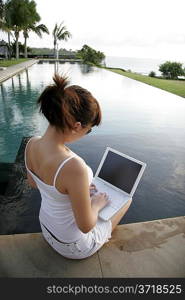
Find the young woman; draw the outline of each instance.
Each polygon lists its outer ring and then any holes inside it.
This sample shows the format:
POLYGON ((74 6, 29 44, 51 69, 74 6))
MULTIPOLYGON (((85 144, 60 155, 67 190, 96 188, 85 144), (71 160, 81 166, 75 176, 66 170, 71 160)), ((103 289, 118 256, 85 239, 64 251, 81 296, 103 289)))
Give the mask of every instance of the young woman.
POLYGON ((59 253, 65 257, 73 259, 80 259, 88 257, 93 254, 99 249, 111 238, 111 233, 119 222, 130 206, 130 202, 124 207, 108 221, 104 221, 98 218, 98 212, 108 203, 108 196, 104 193, 94 193, 97 189, 92 183, 93 173, 90 167, 86 164, 84 160, 68 148, 65 144, 73 142, 81 138, 92 130, 92 126, 98 126, 101 122, 101 110, 98 102, 88 90, 76 85, 68 86, 68 80, 56 74, 53 79, 55 84, 46 87, 38 99, 38 103, 40 107, 40 112, 45 116, 49 123, 47 130, 42 137, 32 137, 28 142, 25 149, 25 163, 27 170, 28 183, 33 187, 38 188, 42 198, 39 218, 43 235, 47 242, 59 253))

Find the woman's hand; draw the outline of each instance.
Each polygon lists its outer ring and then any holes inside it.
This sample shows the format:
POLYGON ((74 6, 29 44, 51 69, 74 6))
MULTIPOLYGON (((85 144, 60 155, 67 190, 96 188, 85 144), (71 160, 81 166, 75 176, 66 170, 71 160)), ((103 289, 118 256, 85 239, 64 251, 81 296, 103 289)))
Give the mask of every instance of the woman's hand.
POLYGON ((91 197, 98 191, 95 185, 91 183, 89 190, 90 188, 90 197, 91 197))
POLYGON ((108 200, 109 197, 108 196, 106 193, 99 193, 91 197, 92 203, 91 201, 92 208, 98 211, 100 210, 107 205, 109 201, 108 200))

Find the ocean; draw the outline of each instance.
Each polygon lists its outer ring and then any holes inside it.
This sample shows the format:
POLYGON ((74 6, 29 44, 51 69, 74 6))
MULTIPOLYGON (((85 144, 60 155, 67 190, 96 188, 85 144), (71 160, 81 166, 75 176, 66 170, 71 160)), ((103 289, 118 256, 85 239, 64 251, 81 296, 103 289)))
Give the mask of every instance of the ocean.
POLYGON ((157 74, 155 75, 161 75, 161 72, 159 72, 159 65, 165 62, 166 60, 159 59, 143 58, 125 57, 121 57, 107 56, 105 60, 106 65, 107 67, 111 67, 122 68, 126 70, 131 70, 129 71, 140 73, 144 75, 148 75, 151 71, 153 71, 157 74))

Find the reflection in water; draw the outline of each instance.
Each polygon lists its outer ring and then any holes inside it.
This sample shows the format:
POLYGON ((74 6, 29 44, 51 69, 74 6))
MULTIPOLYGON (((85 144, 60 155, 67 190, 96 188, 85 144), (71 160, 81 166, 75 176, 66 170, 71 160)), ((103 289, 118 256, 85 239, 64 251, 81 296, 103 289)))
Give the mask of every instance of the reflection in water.
POLYGON ((54 73, 58 73, 59 67, 59 63, 60 62, 56 61, 54 63, 54 73))
POLYGON ((123 219, 125 223, 185 215, 185 155, 185 102, 183 98, 108 71, 78 63, 72 65, 68 63, 52 65, 48 63, 33 65, 28 71, 9 79, 1 84, 0 95, 0 151, 1 161, 10 162, 14 160, 23 136, 42 135, 49 123, 40 115, 36 102, 38 97, 46 85, 51 84, 53 75, 56 69, 61 73, 67 74, 70 79, 70 84, 76 84, 88 89, 99 101, 102 109, 103 119, 101 126, 94 128, 91 134, 68 146, 74 151, 85 159, 95 172, 106 147, 109 146, 147 163, 147 167, 135 194, 131 207, 123 219))
MULTIPOLYGON (((0 131, 1 140, 0 149, 0 161, 7 162, 13 162, 17 153, 19 146, 23 136, 29 135, 29 128, 35 128, 37 132, 38 125, 42 119, 38 120, 38 110, 35 103, 40 90, 35 89, 31 90, 31 82, 29 76, 29 70, 25 70, 25 71, 15 76, 4 82, 0 86, 0 131)), ((43 124, 46 122, 43 120, 43 124)))
POLYGON ((29 76, 28 69, 25 70, 26 76, 26 84, 27 90, 30 90, 31 86, 30 79, 29 81, 29 76))
POLYGON ((11 78, 12 84, 12 91, 15 92, 14 79, 14 77, 11 78))
POLYGON ((4 102, 5 100, 5 89, 3 83, 0 84, 1 92, 1 97, 4 102))
POLYGON ((81 72, 84 74, 88 73, 93 72, 93 67, 91 65, 83 64, 79 64, 81 72))
POLYGON ((11 115, 10 126, 22 125, 21 124, 23 123, 24 117, 23 119, 22 109, 21 109, 16 105, 14 104, 12 107, 11 111, 11 115))
POLYGON ((17 76, 18 76, 19 84, 19 90, 22 91, 21 77, 19 73, 17 76))

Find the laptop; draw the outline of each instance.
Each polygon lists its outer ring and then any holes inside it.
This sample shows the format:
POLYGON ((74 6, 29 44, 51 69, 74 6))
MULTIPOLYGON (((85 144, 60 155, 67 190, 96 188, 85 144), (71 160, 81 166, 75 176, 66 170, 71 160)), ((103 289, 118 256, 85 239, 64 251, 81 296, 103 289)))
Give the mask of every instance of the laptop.
POLYGON ((132 198, 140 181, 146 166, 146 163, 140 161, 109 147, 107 147, 92 181, 95 185, 97 189, 97 193, 101 192, 105 192, 109 195, 109 200, 107 205, 99 211, 99 217, 105 221, 109 220, 112 216, 132 198))

